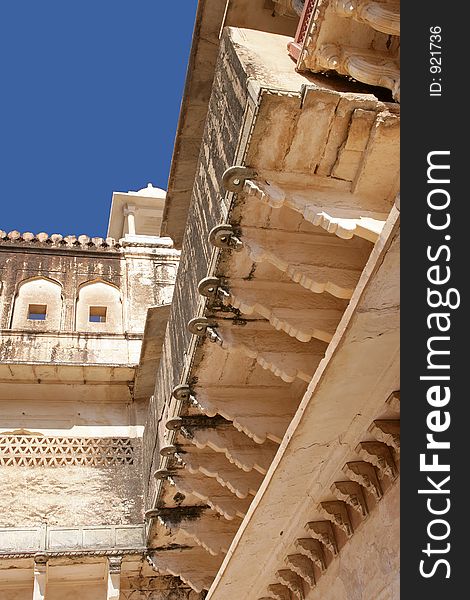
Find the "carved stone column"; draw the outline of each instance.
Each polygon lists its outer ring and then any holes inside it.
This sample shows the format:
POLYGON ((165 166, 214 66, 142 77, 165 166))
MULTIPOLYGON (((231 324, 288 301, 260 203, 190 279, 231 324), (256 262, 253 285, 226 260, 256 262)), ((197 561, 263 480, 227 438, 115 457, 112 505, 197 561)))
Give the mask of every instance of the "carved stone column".
POLYGON ((33 600, 45 600, 46 588, 47 583, 48 567, 47 563, 48 559, 46 555, 38 554, 34 558, 34 575, 33 596, 33 600))
POLYGON ((378 2, 371 0, 334 0, 334 6, 338 15, 351 18, 359 22, 365 23, 374 29, 385 34, 400 36, 400 11, 398 3, 378 2))
POLYGON ((389 57, 352 48, 343 48, 336 44, 326 44, 321 47, 316 59, 319 67, 326 70, 334 70, 343 75, 348 75, 359 81, 369 85, 383 87, 391 90, 395 100, 400 101, 400 72, 398 64, 389 57))
POLYGON ((119 600, 120 592, 120 583, 122 556, 113 556, 108 558, 108 567, 107 590, 107 600, 119 600))
POLYGON ((126 206, 123 210, 124 215, 127 219, 127 226, 128 234, 131 235, 136 235, 135 220, 135 206, 131 205, 126 205, 126 206))

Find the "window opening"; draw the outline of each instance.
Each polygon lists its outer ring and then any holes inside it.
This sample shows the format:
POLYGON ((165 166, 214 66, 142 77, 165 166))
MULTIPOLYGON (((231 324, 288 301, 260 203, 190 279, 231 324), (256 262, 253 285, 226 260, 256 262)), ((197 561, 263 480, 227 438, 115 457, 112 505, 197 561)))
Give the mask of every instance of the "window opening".
POLYGON ((28 320, 46 320, 47 309, 47 305, 39 304, 30 304, 28 307, 28 320))
POLYGON ((94 306, 90 306, 89 311, 89 322, 105 323, 106 319, 107 307, 94 306))

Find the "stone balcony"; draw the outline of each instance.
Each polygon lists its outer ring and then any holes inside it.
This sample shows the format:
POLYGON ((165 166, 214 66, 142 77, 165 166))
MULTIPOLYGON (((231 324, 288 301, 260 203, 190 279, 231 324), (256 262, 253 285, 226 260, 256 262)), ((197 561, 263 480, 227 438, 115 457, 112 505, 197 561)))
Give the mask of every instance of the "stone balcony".
POLYGON ((113 525, 111 526, 77 527, 53 527, 49 526, 22 528, 0 528, 0 557, 11 554, 57 553, 62 552, 121 551, 123 554, 127 550, 144 552, 144 525, 113 525))
POLYGON ((327 72, 334 72, 368 85, 382 87, 389 90, 396 101, 400 100, 400 76, 399 59, 400 37, 400 12, 399 3, 394 0, 306 0, 294 41, 288 44, 289 55, 296 61, 298 71, 327 72))

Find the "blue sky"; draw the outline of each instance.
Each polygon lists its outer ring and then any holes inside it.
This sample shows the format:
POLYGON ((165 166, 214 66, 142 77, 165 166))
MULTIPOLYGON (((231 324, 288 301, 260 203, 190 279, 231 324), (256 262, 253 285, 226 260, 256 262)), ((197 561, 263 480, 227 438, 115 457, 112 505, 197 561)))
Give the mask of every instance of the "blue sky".
POLYGON ((83 0, 72 2, 61 0, 12 0, 0 4, 0 229, 39 232, 100 236, 105 236, 112 192, 140 189, 151 182, 156 186, 166 188, 188 59, 197 0, 166 2, 159 0, 83 0))

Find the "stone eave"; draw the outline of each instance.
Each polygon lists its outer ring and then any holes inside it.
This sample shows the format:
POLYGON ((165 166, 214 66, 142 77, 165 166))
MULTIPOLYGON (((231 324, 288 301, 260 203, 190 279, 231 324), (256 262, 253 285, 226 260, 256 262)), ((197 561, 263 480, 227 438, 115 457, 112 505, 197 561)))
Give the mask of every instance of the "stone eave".
POLYGON ((323 500, 322 495, 330 495, 329 487, 354 448, 357 435, 366 429, 381 404, 398 385, 399 309, 398 269, 396 239, 399 218, 397 209, 393 209, 382 234, 373 251, 352 299, 322 362, 307 390, 265 478, 231 546, 207 596, 207 600, 218 600, 229 597, 264 597, 268 585, 274 583, 276 569, 282 569, 285 557, 292 552, 292 543, 315 512, 315 505, 323 500), (345 379, 349 382, 347 404, 338 397, 338 388, 345 379), (284 498, 288 488, 290 501, 286 503, 284 498), (367 369, 364 369, 364 352, 367 356, 367 369), (360 370, 361 378, 353 377, 360 370), (363 349, 358 353, 358 342, 363 349), (318 437, 311 439, 315 430, 318 437))

